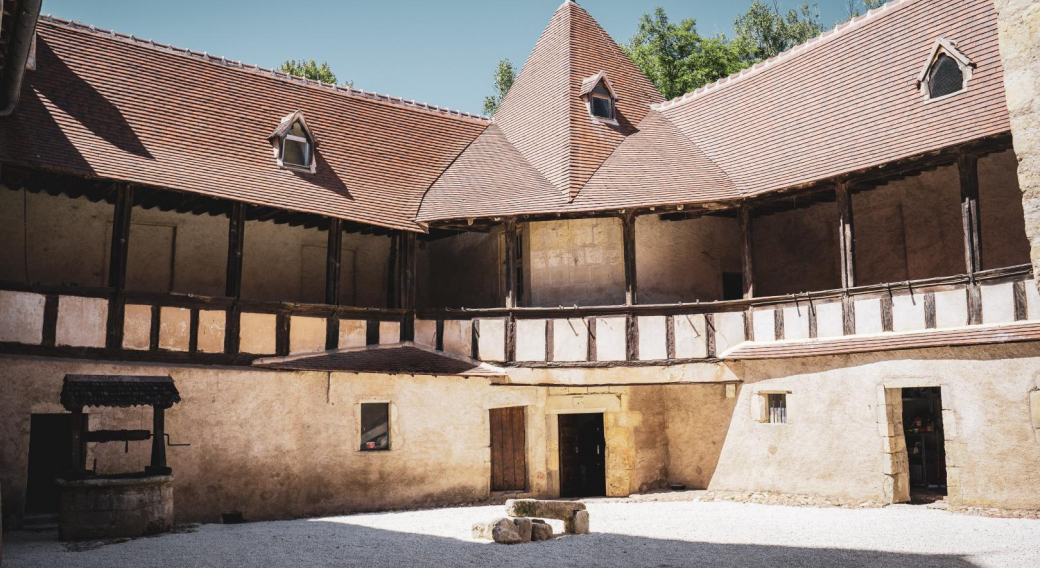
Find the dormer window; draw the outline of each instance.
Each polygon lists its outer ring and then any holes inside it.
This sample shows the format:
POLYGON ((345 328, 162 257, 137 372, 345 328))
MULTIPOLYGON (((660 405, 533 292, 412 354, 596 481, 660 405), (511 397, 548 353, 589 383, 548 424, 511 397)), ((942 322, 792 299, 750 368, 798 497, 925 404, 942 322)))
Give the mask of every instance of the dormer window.
POLYGON ((279 126, 269 138, 273 148, 275 158, 279 166, 288 169, 312 173, 316 173, 316 166, 315 149, 317 145, 317 141, 307 125, 306 120, 301 111, 296 111, 283 118, 279 126))
POLYGON ((617 98, 605 73, 601 72, 583 80, 582 88, 579 95, 586 103, 590 115, 598 121, 616 124, 616 104, 617 98))
POLYGON ((928 100, 934 100, 954 95, 966 91, 975 65, 956 48, 955 42, 940 38, 934 45, 927 63, 917 79, 918 86, 926 95, 928 100))

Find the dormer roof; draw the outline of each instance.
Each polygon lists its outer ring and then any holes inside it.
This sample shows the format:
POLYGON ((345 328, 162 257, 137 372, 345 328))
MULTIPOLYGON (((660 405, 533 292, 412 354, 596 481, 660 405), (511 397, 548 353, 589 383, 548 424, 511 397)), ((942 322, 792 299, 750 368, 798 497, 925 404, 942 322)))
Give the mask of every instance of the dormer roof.
POLYGON ((616 99, 617 95, 612 86, 604 71, 600 71, 599 73, 583 79, 578 95, 584 97, 593 91, 601 81, 609 92, 611 97, 616 99))

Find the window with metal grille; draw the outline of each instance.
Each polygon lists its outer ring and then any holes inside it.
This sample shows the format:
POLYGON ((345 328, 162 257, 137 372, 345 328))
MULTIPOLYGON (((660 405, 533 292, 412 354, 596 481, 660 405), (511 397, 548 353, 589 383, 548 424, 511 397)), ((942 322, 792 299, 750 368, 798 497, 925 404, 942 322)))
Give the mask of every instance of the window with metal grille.
POLYGON ((385 451, 390 449, 389 439, 390 435, 389 424, 389 403, 361 403, 361 442, 360 447, 361 451, 385 451))
POLYGON ((786 394, 767 394, 768 416, 768 422, 774 424, 783 424, 787 423, 787 415, 786 394))
POLYGON ((933 64, 932 69, 929 75, 928 86, 929 98, 936 98, 958 92, 964 88, 964 74, 959 64, 951 57, 945 54, 940 54, 933 64))

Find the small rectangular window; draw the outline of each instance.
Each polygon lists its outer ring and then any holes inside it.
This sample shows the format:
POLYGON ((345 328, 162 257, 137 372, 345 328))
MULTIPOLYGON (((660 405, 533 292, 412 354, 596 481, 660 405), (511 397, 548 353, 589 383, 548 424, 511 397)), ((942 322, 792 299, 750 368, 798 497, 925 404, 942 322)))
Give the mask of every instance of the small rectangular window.
POLYGON ((767 394, 768 414, 768 422, 774 424, 783 424, 787 423, 787 415, 786 394, 767 394))
POLYGON ((595 116, 607 119, 613 119, 612 101, 608 98, 596 97, 595 96, 591 98, 592 106, 592 112, 595 116))
POLYGON ((361 451, 385 451, 390 449, 389 439, 390 435, 389 422, 389 403, 361 403, 361 451))
POLYGON ((309 145, 306 139, 288 135, 283 142, 283 154, 282 159, 284 163, 299 166, 310 167, 309 145))

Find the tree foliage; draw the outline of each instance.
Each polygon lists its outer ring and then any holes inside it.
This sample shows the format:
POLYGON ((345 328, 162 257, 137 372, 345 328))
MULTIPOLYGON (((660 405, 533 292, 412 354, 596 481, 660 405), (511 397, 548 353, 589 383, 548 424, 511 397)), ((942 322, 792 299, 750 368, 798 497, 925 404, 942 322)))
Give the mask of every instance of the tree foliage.
POLYGON ((859 16, 866 11, 878 8, 885 4, 889 0, 861 0, 862 7, 864 11, 862 13, 857 5, 860 3, 855 0, 848 0, 845 12, 848 20, 859 16))
POLYGON ((739 71, 742 66, 738 56, 724 36, 706 38, 697 33, 695 19, 684 19, 677 24, 670 21, 663 8, 657 7, 653 14, 643 14, 637 32, 623 48, 640 70, 650 79, 666 98, 673 98, 705 84, 739 71))
MULTIPOLYGON (((674 98, 706 84, 728 76, 758 62, 776 55, 823 32, 817 5, 805 2, 796 9, 782 10, 778 0, 774 0, 771 6, 757 0, 734 21, 735 36, 731 39, 722 34, 707 38, 698 34, 695 19, 684 19, 677 24, 670 22, 663 8, 659 7, 651 14, 643 14, 636 33, 624 48, 628 55, 666 98, 674 98)), ((879 0, 863 0, 872 3, 879 0)))
POLYGON ((494 114, 511 87, 515 79, 515 70, 509 59, 502 59, 498 62, 493 79, 493 94, 484 98, 484 114, 490 116, 494 114))
MULTIPOLYGON (((278 70, 285 73, 331 84, 338 84, 337 77, 325 60, 319 64, 314 59, 308 60, 287 60, 281 64, 278 70)), ((343 84, 352 87, 353 81, 348 81, 343 84)))

